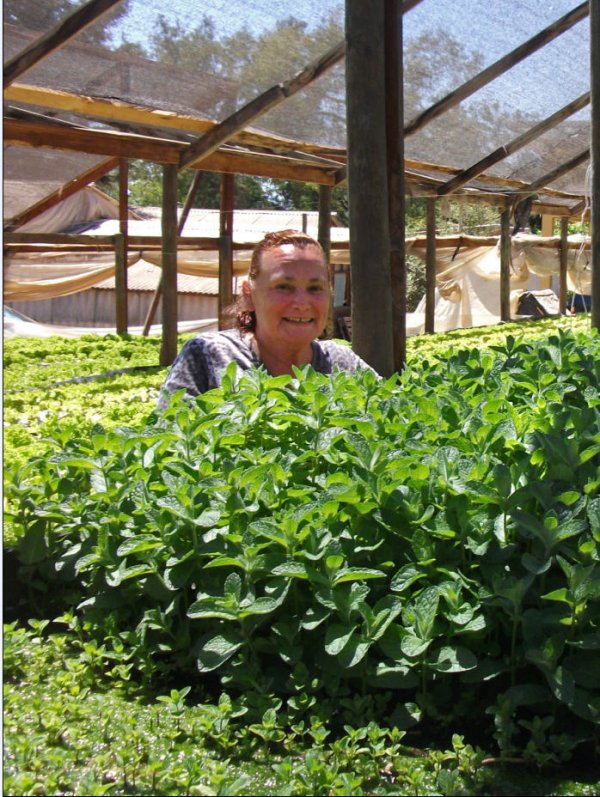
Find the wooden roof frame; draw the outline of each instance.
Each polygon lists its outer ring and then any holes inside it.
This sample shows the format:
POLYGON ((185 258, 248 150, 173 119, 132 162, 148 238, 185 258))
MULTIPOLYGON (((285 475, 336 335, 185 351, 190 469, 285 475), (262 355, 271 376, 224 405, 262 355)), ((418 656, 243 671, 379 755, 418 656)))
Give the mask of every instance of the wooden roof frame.
MULTIPOLYGON (((344 56, 348 41, 342 42, 289 80, 270 88, 220 123, 183 117, 153 109, 141 109, 123 103, 99 100, 13 84, 15 79, 121 0, 91 0, 88 4, 72 14, 60 25, 7 64, 4 75, 5 99, 117 122, 121 125, 142 123, 161 131, 165 129, 200 133, 200 138, 191 143, 132 133, 102 131, 8 118, 5 122, 5 141, 33 146, 46 146, 69 149, 80 147, 84 151, 120 158, 136 157, 164 164, 172 185, 177 169, 201 166, 203 170, 231 171, 243 161, 264 176, 274 176, 331 186, 346 179, 346 153, 340 150, 263 134, 248 129, 248 125, 267 111, 316 79, 344 56), (326 158, 338 165, 322 163, 326 158), (260 148, 262 152, 251 151, 248 147, 260 148)), ((589 13, 592 46, 590 91, 437 187, 436 196, 444 196, 458 192, 474 196, 478 193, 468 183, 590 102, 593 107, 592 122, 600 101, 600 47, 593 47, 594 37, 600 41, 600 0, 590 0, 583 3, 426 110, 404 127, 404 134, 409 135, 460 102, 466 97, 569 28, 589 13)), ((378 18, 382 31, 391 23, 399 36, 397 42, 389 35, 381 46, 386 53, 388 180, 386 187, 397 193, 400 186, 404 189, 405 166, 403 144, 389 139, 391 130, 399 138, 393 117, 399 115, 393 94, 402 92, 401 70, 402 15, 418 4, 419 0, 384 0, 385 14, 378 18), (396 173, 400 163, 402 170, 402 180, 396 173)), ((551 181, 583 161, 582 152, 567 164, 560 164, 527 187, 525 191, 545 190, 544 181, 551 181)), ((599 217, 600 189, 596 178, 592 203, 595 207, 596 233, 593 254, 600 259, 599 217)), ((597 124, 592 123, 592 152, 600 151, 600 134, 597 124)), ((596 326, 600 325, 600 280, 596 280, 596 326)), ((360 0, 346 0, 346 19, 359 8, 360 0)), ((434 183, 436 179, 423 177, 424 182, 434 183)), ((499 191, 500 196, 507 202, 506 192, 499 191)), ((22 215, 36 212, 30 207, 22 215)), ((572 213, 572 205, 563 214, 572 213)), ((377 28, 370 26, 372 36, 377 28)))

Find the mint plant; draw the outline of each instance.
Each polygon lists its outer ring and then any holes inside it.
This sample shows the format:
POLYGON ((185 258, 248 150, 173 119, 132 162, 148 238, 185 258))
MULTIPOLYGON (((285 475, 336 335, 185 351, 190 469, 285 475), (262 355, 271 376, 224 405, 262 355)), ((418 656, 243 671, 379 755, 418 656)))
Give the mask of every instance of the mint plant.
POLYGON ((280 735, 269 711, 281 703, 295 727, 324 715, 341 726, 354 698, 371 694, 370 712, 401 730, 423 719, 445 724, 470 719, 498 734, 504 751, 526 739, 535 715, 576 724, 579 740, 591 739, 599 719, 600 694, 588 671, 598 663, 599 590, 600 342, 597 336, 560 332, 535 342, 511 338, 489 350, 471 349, 411 363, 401 377, 378 381, 369 373, 328 377, 303 369, 290 378, 249 371, 240 380, 231 368, 222 387, 190 403, 178 399, 162 414, 150 414, 145 423, 114 429, 95 426, 84 439, 57 433, 51 456, 34 457, 13 473, 7 489, 24 573, 32 588, 77 613, 98 648, 151 684, 167 674, 182 683, 248 696, 249 721, 262 729, 254 738, 275 742, 280 735))

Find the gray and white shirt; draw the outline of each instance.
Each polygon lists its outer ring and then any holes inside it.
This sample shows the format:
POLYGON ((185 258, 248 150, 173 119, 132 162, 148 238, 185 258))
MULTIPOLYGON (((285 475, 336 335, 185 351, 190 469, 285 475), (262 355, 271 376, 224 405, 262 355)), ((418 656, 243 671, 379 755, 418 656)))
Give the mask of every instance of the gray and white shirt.
MULTIPOLYGON (((162 388, 158 406, 165 407, 168 403, 170 395, 184 388, 186 397, 193 397, 220 386, 222 373, 232 361, 242 370, 263 365, 237 328, 216 332, 209 332, 200 334, 186 342, 170 369, 162 388)), ((311 367, 318 372, 330 374, 337 370, 354 372, 360 369, 374 370, 354 353, 349 346, 330 340, 316 340, 311 343, 312 349, 311 367)))

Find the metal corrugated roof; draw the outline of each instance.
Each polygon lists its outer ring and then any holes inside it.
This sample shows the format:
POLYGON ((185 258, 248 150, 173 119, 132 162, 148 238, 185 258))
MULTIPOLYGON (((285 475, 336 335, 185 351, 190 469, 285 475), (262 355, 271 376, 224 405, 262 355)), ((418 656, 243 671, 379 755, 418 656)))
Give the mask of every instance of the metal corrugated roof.
MULTIPOLYGON (((128 268, 128 291, 155 291, 158 285, 161 269, 144 260, 140 260, 128 268)), ((177 278, 178 293, 218 295, 218 278, 199 277, 178 273, 177 278)), ((115 279, 112 277, 94 286, 96 288, 110 290, 115 290, 115 279)))

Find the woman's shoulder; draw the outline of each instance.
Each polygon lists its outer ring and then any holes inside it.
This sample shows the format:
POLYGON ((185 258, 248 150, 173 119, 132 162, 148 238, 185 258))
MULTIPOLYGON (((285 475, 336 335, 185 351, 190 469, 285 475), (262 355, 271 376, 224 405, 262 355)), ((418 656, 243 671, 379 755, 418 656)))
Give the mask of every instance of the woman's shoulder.
POLYGON ((333 339, 326 339, 324 340, 318 340, 314 342, 317 352, 317 363, 315 364, 316 370, 329 370, 335 368, 352 371, 360 369, 374 370, 355 353, 347 342, 333 339), (318 367, 325 365, 326 362, 327 367, 318 367))
POLYGON ((212 331, 202 332, 191 338, 184 344, 182 351, 208 352, 213 351, 237 349, 247 347, 238 329, 228 329, 226 330, 212 331))

